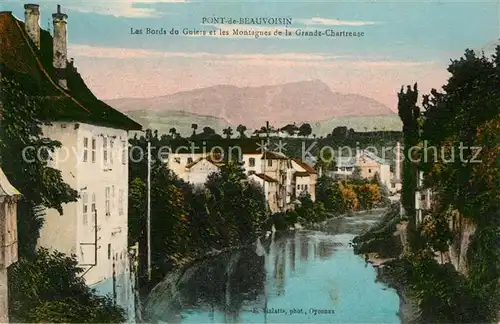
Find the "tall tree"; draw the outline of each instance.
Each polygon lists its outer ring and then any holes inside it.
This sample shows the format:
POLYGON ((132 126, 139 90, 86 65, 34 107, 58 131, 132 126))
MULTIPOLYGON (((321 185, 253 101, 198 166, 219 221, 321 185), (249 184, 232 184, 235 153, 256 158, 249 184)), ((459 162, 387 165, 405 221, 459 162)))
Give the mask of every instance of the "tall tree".
POLYGON ((191 126, 191 127, 193 130, 193 131, 192 135, 195 136, 196 134, 196 130, 198 129, 198 125, 195 123, 194 122, 191 126))
POLYGON ((402 195, 401 200, 407 215, 411 221, 410 226, 415 226, 415 194, 417 183, 417 164, 411 161, 415 161, 415 156, 411 156, 420 141, 420 121, 421 115, 419 107, 417 105, 418 93, 417 84, 414 84, 413 89, 408 85, 405 93, 402 88, 398 95, 398 113, 403 123, 404 148, 403 151, 403 174, 402 195))

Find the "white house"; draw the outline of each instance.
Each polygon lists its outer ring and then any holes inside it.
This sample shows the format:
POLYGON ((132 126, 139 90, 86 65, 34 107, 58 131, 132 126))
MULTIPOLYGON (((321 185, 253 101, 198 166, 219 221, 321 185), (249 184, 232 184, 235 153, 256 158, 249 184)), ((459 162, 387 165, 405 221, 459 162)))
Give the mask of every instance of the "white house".
POLYGON ((44 136, 60 141, 62 145, 52 156, 51 165, 60 170, 63 178, 79 195, 78 201, 64 205, 62 216, 55 210, 46 210, 38 245, 76 256, 79 265, 85 269, 83 276, 87 284, 102 294, 109 294, 117 304, 126 309, 130 320, 135 320, 135 309, 128 250, 128 131, 141 129, 140 125, 96 98, 84 83, 73 62, 67 60, 67 15, 62 13, 58 5, 56 13, 52 14, 53 24, 53 37, 46 31, 40 28, 40 10, 37 4, 26 4, 25 9, 25 23, 18 20, 10 13, 0 13, 0 32, 9 35, 6 46, 1 46, 0 50, 8 49, 10 55, 0 55, 3 68, 15 75, 23 75, 23 85, 39 89, 42 107, 50 110, 50 124, 43 127, 44 136), (18 64, 16 58, 22 58, 22 64, 18 64))
POLYGON ((209 156, 205 156, 207 157, 202 157, 197 160, 190 163, 185 166, 185 176, 184 180, 196 186, 202 186, 206 183, 208 179, 211 174, 219 172, 221 166, 224 164, 216 161, 209 156))

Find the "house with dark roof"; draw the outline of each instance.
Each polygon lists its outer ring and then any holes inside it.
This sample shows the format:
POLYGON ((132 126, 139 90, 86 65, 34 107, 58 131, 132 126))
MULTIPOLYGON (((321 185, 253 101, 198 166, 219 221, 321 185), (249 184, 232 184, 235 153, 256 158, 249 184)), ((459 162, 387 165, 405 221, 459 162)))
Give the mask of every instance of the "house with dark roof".
POLYGON ((304 194, 308 194, 314 202, 315 201, 316 195, 316 185, 318 176, 316 170, 309 165, 305 162, 299 159, 292 159, 292 167, 294 171, 292 176, 293 176, 293 193, 294 199, 304 194))
POLYGON ((134 317, 133 297, 129 273, 127 225, 128 205, 128 132, 141 130, 141 125, 100 100, 91 92, 78 72, 74 61, 68 58, 67 43, 68 15, 62 12, 60 5, 52 15, 53 35, 39 26, 41 12, 37 4, 26 4, 24 22, 19 20, 9 12, 0 12, 0 72, 3 77, 16 81, 24 91, 41 105, 44 115, 39 117, 51 124, 43 126, 44 136, 61 142, 62 146, 54 153, 52 166, 60 170, 65 181, 80 194, 79 201, 63 205, 63 216, 53 209, 45 210, 44 223, 37 245, 76 255, 80 267, 85 269, 83 276, 87 284, 101 293, 115 295, 115 301, 127 310, 130 318, 134 317))

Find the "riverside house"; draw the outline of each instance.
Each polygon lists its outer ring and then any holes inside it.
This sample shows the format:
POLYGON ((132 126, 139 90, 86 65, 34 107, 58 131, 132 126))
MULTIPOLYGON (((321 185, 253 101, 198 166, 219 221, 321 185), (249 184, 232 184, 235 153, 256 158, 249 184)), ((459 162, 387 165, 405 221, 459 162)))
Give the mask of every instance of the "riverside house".
POLYGON ((44 224, 41 230, 38 245, 76 256, 80 266, 85 269, 83 276, 87 284, 102 294, 110 294, 117 304, 125 308, 130 319, 135 318, 134 297, 132 293, 128 247, 128 131, 141 130, 140 125, 98 99, 88 88, 77 70, 73 61, 67 59, 68 16, 57 5, 57 11, 51 15, 54 35, 40 28, 41 13, 37 4, 25 4, 25 22, 13 16, 11 12, 0 12, 0 69, 3 75, 19 82, 27 94, 36 94, 43 108, 47 111, 50 124, 43 127, 44 136, 62 142, 62 147, 55 152, 51 166, 60 170, 65 181, 80 194, 79 201, 63 205, 63 215, 52 209, 45 210, 44 224))

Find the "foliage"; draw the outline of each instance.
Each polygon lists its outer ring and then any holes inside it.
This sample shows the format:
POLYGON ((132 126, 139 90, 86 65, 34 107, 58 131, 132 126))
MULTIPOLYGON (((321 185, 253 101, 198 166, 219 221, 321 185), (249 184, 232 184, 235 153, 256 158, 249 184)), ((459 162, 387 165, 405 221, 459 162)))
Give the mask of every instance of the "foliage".
POLYGON ((62 207, 64 203, 76 201, 77 192, 64 182, 60 171, 49 166, 49 155, 62 145, 61 143, 42 136, 43 119, 49 114, 35 97, 30 97, 23 92, 22 87, 13 80, 5 77, 0 80, 0 98, 2 98, 2 116, 0 132, 0 153, 1 167, 11 183, 22 193, 22 199, 18 207, 19 255, 27 257, 33 254, 42 224, 39 206, 57 209, 62 215, 62 207), (37 158, 37 152, 42 153, 37 158))
POLYGON ((339 213, 344 213, 346 210, 339 182, 330 177, 323 176, 318 179, 316 187, 316 199, 324 204, 325 209, 332 212, 339 213))
POLYGON ((70 257, 56 251, 50 252, 46 249, 40 248, 31 260, 21 259, 9 268, 9 314, 12 320, 19 322, 48 322, 67 323, 76 322, 85 323, 124 322, 124 313, 122 309, 114 305, 111 298, 96 295, 94 291, 89 288, 81 276, 84 270, 77 267, 78 263, 74 257, 70 257))
POLYGON ((417 146, 420 141, 420 123, 421 114, 420 109, 417 105, 418 93, 417 84, 414 83, 413 90, 409 85, 405 94, 402 87, 398 95, 398 113, 403 123, 403 173, 402 194, 401 198, 403 206, 406 212, 407 216, 411 220, 409 224, 411 227, 415 226, 415 192, 417 183, 416 178, 417 168, 411 157, 411 149, 417 146))

